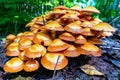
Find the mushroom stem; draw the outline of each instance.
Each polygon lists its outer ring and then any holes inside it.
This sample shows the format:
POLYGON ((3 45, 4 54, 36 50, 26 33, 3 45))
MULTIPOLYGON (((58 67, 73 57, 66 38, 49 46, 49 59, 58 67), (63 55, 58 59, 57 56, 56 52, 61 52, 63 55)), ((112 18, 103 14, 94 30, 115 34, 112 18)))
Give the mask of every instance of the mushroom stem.
POLYGON ((56 74, 56 69, 60 56, 60 54, 57 59, 57 61, 54 68, 54 72, 52 78, 52 80, 54 80, 55 72, 56 74))
POLYGON ((56 31, 55 30, 51 30, 51 35, 52 39, 55 39, 56 35, 56 31))

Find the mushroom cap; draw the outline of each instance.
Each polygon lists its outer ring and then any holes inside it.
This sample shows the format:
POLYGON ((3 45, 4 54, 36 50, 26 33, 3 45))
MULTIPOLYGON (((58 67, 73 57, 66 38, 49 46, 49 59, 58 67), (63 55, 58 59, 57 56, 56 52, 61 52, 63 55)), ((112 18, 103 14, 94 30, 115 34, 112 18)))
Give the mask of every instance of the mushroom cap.
POLYGON ((16 36, 12 34, 8 34, 10 35, 7 35, 6 40, 13 41, 16 37, 16 36))
POLYGON ((18 48, 18 43, 16 42, 14 42, 10 44, 7 48, 6 55, 9 56, 17 56, 21 53, 20 52, 18 48))
POLYGON ((15 57, 13 58, 12 58, 5 63, 3 68, 5 72, 14 73, 19 72, 19 71, 23 70, 23 68, 24 64, 22 60, 16 57, 15 57))
POLYGON ((95 37, 91 37, 93 38, 89 38, 88 41, 89 42, 91 42, 93 44, 102 44, 102 41, 99 39, 95 37))
POLYGON ((46 33, 44 32, 40 32, 36 34, 33 38, 33 42, 37 44, 41 44, 42 41, 44 45, 45 46, 49 46, 49 45, 52 41, 51 37, 46 33))
POLYGON ((91 28, 92 29, 98 31, 113 32, 115 32, 115 30, 112 26, 107 23, 103 22, 101 22, 91 28))
POLYGON ((34 44, 29 47, 30 48, 25 49, 25 56, 27 56, 29 58, 38 58, 45 55, 46 53, 46 48, 42 45, 36 44, 34 44))
POLYGON ((78 5, 76 5, 72 7, 69 9, 77 11, 81 11, 81 7, 78 5))
POLYGON ((68 48, 64 51, 63 52, 64 55, 68 57, 78 57, 80 54, 76 47, 75 46, 71 44, 70 46, 69 44, 69 48, 68 48))
POLYGON ((59 9, 64 10, 68 10, 68 8, 64 6, 60 5, 58 6, 57 6, 53 9, 59 9))
POLYGON ((26 31, 25 33, 24 31, 24 35, 23 38, 27 38, 28 39, 33 40, 34 33, 30 31, 26 31))
POLYGON ((30 48, 25 49, 25 56, 27 56, 29 58, 38 58, 42 56, 43 54, 43 57, 46 53, 46 48, 43 46, 38 44, 34 44, 29 47, 30 48))
POLYGON ((84 29, 83 27, 83 32, 80 34, 87 36, 95 36, 95 34, 90 28, 86 27, 84 29))
POLYGON ((83 32, 83 28, 80 26, 80 22, 78 21, 74 21, 76 22, 73 22, 65 26, 64 29, 69 32, 75 34, 79 34, 83 32))
POLYGON ((19 50, 23 50, 30 47, 32 45, 32 41, 30 39, 24 38, 26 39, 22 38, 20 41, 18 46, 19 50))
POLYGON ((75 37, 70 33, 66 32, 60 35, 59 36, 60 39, 67 41, 75 41, 75 37))
POLYGON ((66 65, 67 67, 68 62, 68 59, 61 53, 47 53, 46 55, 41 58, 41 63, 43 66, 44 67, 49 70, 54 70, 55 66, 56 66, 56 70, 58 70, 63 69, 66 65), (57 61, 57 59, 58 60, 58 64, 57 61), (57 67, 56 64, 56 62, 57 63, 57 67), (59 60, 58 58, 59 56, 59 60))
MULTIPOLYGON (((77 12, 75 13, 71 13, 71 10, 70 12, 64 15, 59 19, 62 19, 60 20, 64 22, 67 21, 72 22, 78 20, 79 20, 79 18, 77 12)), ((73 11, 72 10, 72 12, 73 12, 73 11)))
POLYGON ((87 7, 81 10, 82 11, 86 12, 90 12, 100 14, 100 11, 95 8, 96 7, 91 6, 87 6, 87 7))
POLYGON ((64 28, 56 21, 49 21, 45 26, 45 27, 47 30, 60 31, 64 31, 64 28))
POLYGON ((101 34, 103 37, 108 36, 112 36, 113 35, 112 32, 102 32, 102 34, 101 34))
POLYGON ((27 72, 31 72, 35 71, 39 69, 40 65, 38 61, 33 59, 29 59, 26 63, 25 61, 24 68, 24 70, 27 72))
POLYGON ((81 46, 78 46, 77 48, 81 54, 88 55, 97 56, 95 57, 100 56, 101 56, 101 51, 98 47, 93 44, 89 42, 87 42, 81 46))
POLYGON ((93 27, 93 24, 89 21, 85 21, 81 23, 81 26, 84 27, 89 27, 89 28, 93 27))
POLYGON ((80 35, 78 35, 75 40, 74 42, 77 44, 83 44, 87 42, 86 38, 84 36, 80 35))
POLYGON ((59 39, 54 39, 48 47, 47 50, 50 52, 55 52, 62 51, 68 48, 70 46, 68 44, 63 41, 59 39))

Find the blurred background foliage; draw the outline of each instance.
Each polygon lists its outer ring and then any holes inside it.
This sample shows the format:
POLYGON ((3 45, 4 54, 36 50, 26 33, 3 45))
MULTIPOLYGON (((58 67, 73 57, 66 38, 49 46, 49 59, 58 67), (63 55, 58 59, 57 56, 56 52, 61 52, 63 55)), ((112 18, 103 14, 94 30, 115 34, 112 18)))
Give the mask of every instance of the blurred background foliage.
POLYGON ((4 37, 9 34, 11 33, 13 34, 17 34, 19 32, 27 30, 25 27, 25 23, 26 24, 32 19, 35 17, 45 13, 51 10, 56 6, 59 5, 63 5, 67 7, 71 7, 77 4, 78 5, 83 8, 90 5, 91 6, 95 6, 99 11, 100 9, 101 14, 97 15, 93 15, 96 17, 98 17, 104 21, 107 22, 111 23, 111 22, 117 18, 120 18, 120 1, 118 0, 0 0, 0 36, 4 37))

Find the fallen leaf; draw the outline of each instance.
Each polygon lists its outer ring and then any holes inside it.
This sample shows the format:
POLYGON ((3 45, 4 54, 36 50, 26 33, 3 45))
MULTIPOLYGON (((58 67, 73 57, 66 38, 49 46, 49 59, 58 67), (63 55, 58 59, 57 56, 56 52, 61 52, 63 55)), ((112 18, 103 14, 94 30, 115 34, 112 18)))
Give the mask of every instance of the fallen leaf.
POLYGON ((94 66, 87 64, 80 67, 80 69, 84 72, 89 75, 96 75, 100 76, 105 75, 103 73, 97 70, 94 66))

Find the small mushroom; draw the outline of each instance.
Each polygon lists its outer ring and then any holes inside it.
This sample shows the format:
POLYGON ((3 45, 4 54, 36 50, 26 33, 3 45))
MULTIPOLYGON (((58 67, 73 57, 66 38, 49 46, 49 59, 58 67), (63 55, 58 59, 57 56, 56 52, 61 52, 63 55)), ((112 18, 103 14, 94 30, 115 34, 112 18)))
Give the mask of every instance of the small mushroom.
POLYGON ((51 44, 48 46, 47 50, 50 52, 55 52, 62 51, 68 48, 70 46, 68 44, 63 41, 59 39, 54 39, 56 40, 53 40, 51 44))
POLYGON ((45 55, 46 53, 46 48, 43 46, 38 44, 34 44, 29 47, 30 48, 25 49, 25 56, 29 58, 34 58, 32 59, 37 58, 38 58, 45 55))
POLYGON ((91 16, 91 13, 95 13, 100 14, 100 11, 95 8, 96 7, 91 6, 87 6, 86 8, 81 9, 81 11, 85 12, 89 12, 91 16))
POLYGON ((102 44, 103 42, 99 39, 95 37, 92 37, 88 39, 88 42, 91 42, 93 44, 102 44))
POLYGON ((75 41, 75 37, 70 33, 66 32, 60 35, 59 36, 60 39, 67 41, 75 41))
POLYGON ((25 40, 23 37, 20 41, 18 46, 19 50, 26 50, 24 49, 28 48, 32 45, 32 41, 29 39, 25 38, 25 40))
POLYGON ((93 27, 93 25, 90 21, 85 21, 81 23, 82 28, 83 27, 87 27, 89 28, 93 27))
POLYGON ((86 43, 82 45, 77 47, 77 48, 81 54, 88 55, 97 56, 95 57, 100 56, 101 56, 101 50, 96 46, 90 42, 86 42, 86 43))
POLYGON ((55 70, 53 69, 57 70, 63 69, 66 65, 67 67, 68 61, 68 59, 61 53, 47 53, 46 55, 41 58, 41 62, 42 66, 49 70, 55 70), (56 69, 55 68, 56 65, 56 69))
POLYGON ((75 34, 79 34, 83 32, 83 28, 79 25, 82 23, 78 21, 74 21, 76 22, 73 22, 65 26, 64 29, 69 32, 75 34))
POLYGON ((78 57, 80 54, 76 47, 75 46, 71 44, 70 46, 69 44, 69 48, 67 48, 64 52, 63 50, 63 54, 67 57, 78 57))
POLYGON ((3 67, 3 68, 5 72, 14 73, 24 70, 23 69, 24 64, 22 60, 17 57, 13 57, 15 58, 12 58, 5 63, 3 67))
POLYGON ((41 44, 43 42, 44 47, 45 46, 49 46, 49 45, 52 41, 51 37, 45 32, 43 31, 40 32, 35 34, 35 36, 33 38, 33 42, 37 44, 41 44))
POLYGON ((24 68, 24 70, 27 72, 31 72, 35 71, 39 69, 40 65, 38 61, 33 59, 29 59, 26 63, 25 61, 24 68))
POLYGON ((75 40, 74 42, 77 44, 83 44, 87 42, 86 38, 84 36, 80 35, 78 35, 75 40))
POLYGON ((115 30, 112 26, 107 23, 103 22, 100 22, 100 23, 96 25, 91 28, 93 30, 100 31, 111 32, 115 32, 115 30))
POLYGON ((81 34, 85 36, 95 36, 95 34, 90 28, 86 27, 84 29, 83 27, 83 32, 81 34))
POLYGON ((13 42, 16 37, 15 35, 11 34, 10 34, 6 36, 6 41, 4 45, 5 49, 11 42, 13 42))
POLYGON ((51 31, 51 36, 54 40, 56 36, 56 31, 64 31, 64 28, 56 21, 49 21, 45 26, 46 29, 51 31))
POLYGON ((21 53, 20 52, 18 48, 18 44, 19 46, 18 42, 12 42, 7 48, 6 55, 9 56, 17 56, 21 53))

